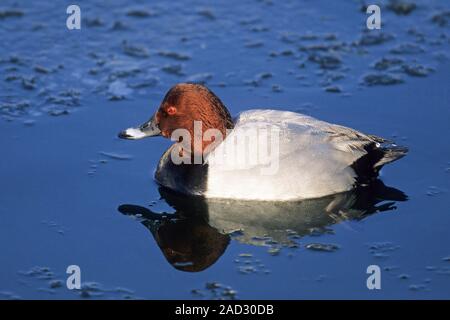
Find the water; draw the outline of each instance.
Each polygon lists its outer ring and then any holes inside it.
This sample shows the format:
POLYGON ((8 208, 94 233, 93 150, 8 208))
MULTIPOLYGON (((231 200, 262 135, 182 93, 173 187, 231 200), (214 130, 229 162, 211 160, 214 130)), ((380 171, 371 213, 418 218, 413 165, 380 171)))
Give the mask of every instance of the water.
POLYGON ((1 248, 0 297, 5 299, 24 298, 150 298, 267 298, 450 298, 449 199, 450 150, 445 142, 450 133, 449 86, 449 5, 444 1, 414 1, 418 7, 406 15, 399 15, 382 5, 382 31, 364 32, 366 15, 361 11, 361 2, 295 1, 253 1, 243 5, 238 1, 208 2, 194 1, 188 6, 183 2, 110 1, 108 5, 95 1, 79 1, 83 22, 82 31, 70 31, 65 28, 65 5, 42 1, 30 3, 5 0, 0 7, 0 144, 3 150, 0 165, 0 238, 1 248), (161 137, 133 142, 117 139, 118 131, 148 119, 172 84, 187 80, 204 82, 222 99, 232 113, 258 107, 297 111, 394 140, 411 148, 407 157, 383 169, 382 181, 407 195, 409 199, 378 202, 363 192, 340 197, 329 213, 322 210, 335 198, 289 207, 256 204, 181 202, 161 192, 151 178, 158 159, 171 143, 161 137), (84 290, 70 292, 65 286, 67 265, 80 265, 84 290), (374 263, 382 268, 382 290, 368 290, 366 268, 374 263), (192 250, 188 260, 175 254, 192 250), (198 266, 199 272, 181 271, 198 266), (208 224, 200 217, 210 215, 208 224))

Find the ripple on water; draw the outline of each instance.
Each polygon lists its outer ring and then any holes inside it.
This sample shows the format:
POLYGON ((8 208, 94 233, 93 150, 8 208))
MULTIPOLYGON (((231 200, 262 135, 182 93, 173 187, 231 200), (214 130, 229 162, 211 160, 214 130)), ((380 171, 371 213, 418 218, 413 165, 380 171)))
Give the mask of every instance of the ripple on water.
POLYGON ((48 74, 52 71, 47 68, 41 65, 37 65, 34 67, 34 71, 38 73, 44 74, 48 74))
POLYGON ((50 280, 54 279, 55 275, 54 274, 50 269, 49 267, 35 266, 30 269, 25 271, 19 271, 18 273, 21 275, 26 276, 32 278, 43 280, 50 280))
POLYGON ((213 75, 214 74, 206 72, 204 73, 200 73, 194 74, 188 77, 187 77, 185 81, 188 82, 202 84, 204 85, 205 84, 210 80, 212 79, 213 75))
POLYGON ((202 8, 197 11, 197 14, 209 20, 216 20, 216 17, 214 13, 211 9, 207 8, 202 8))
POLYGON ((317 243, 310 243, 312 244, 307 244, 305 247, 306 249, 314 251, 327 252, 333 252, 337 251, 340 247, 339 246, 335 244, 317 243))
POLYGON ((60 224, 53 221, 42 220, 41 222, 42 224, 47 226, 48 227, 52 230, 56 232, 61 235, 64 235, 65 233, 65 228, 60 224))
POLYGON ((101 151, 99 154, 108 158, 115 160, 130 160, 134 158, 132 156, 127 154, 123 154, 112 152, 107 152, 101 151))
POLYGON ((185 75, 184 71, 183 70, 183 65, 179 63, 175 64, 167 64, 162 67, 161 70, 169 74, 178 75, 176 76, 181 76, 185 75))
POLYGON ((154 17, 158 15, 156 11, 150 9, 135 7, 137 8, 132 8, 127 11, 126 14, 127 16, 135 18, 147 18, 154 17))
POLYGON ((6 291, 0 291, 0 299, 5 300, 21 300, 22 298, 18 295, 12 292, 6 291))
POLYGON ((17 117, 28 114, 28 110, 31 106, 30 102, 26 100, 21 100, 23 101, 13 102, 4 102, 0 104, 0 113, 3 117, 4 118, 11 119, 11 117, 17 117))
POLYGON ((259 259, 255 258, 253 254, 247 253, 242 253, 238 255, 238 257, 234 259, 234 262, 237 266, 237 270, 240 274, 244 275, 257 274, 268 274, 271 272, 270 271, 259 259))
POLYGON ((357 45, 362 46, 369 46, 380 45, 386 42, 393 40, 395 37, 391 34, 385 32, 375 33, 368 31, 364 31, 360 38, 356 43, 357 45))
POLYGON ((415 77, 425 77, 429 75, 433 70, 432 68, 428 67, 418 64, 404 64, 402 67, 404 72, 408 75, 415 77))
POLYGON ((259 48, 263 46, 264 46, 264 42, 260 40, 249 40, 244 43, 244 46, 247 48, 259 48))
MULTIPOLYGON (((60 290, 65 289, 65 281, 57 278, 56 274, 48 267, 35 266, 27 270, 18 272, 19 275, 30 280, 21 281, 28 286, 35 286, 38 291, 54 295, 60 290), (45 281, 45 287, 42 286, 42 281, 45 281)), ((83 282, 80 289, 69 290, 72 293, 78 295, 82 298, 99 298, 106 299, 110 298, 117 299, 132 299, 136 298, 133 291, 122 287, 108 288, 97 282, 83 282)))
POLYGON ((415 291, 423 291, 427 289, 426 285, 422 284, 411 284, 408 288, 410 289, 408 290, 415 291))
POLYGON ((444 12, 436 13, 436 14, 432 16, 431 21, 441 27, 448 27, 446 26, 450 25, 450 11, 442 11, 444 12))
POLYGON ((11 18, 19 18, 23 16, 24 16, 24 12, 20 10, 12 8, 8 8, 4 9, 0 9, 0 20, 11 18))
POLYGON ((399 84, 403 83, 404 81, 400 76, 389 73, 372 73, 364 76, 362 80, 362 84, 366 86, 383 86, 399 84))
POLYGON ((128 86, 128 84, 120 80, 114 80, 116 81, 110 83, 108 88, 109 100, 113 101, 117 101, 125 99, 134 91, 128 86))
POLYGON ((115 21, 111 27, 110 30, 113 31, 126 31, 130 29, 128 25, 121 21, 115 21))
POLYGON ((406 274, 401 274, 397 277, 402 280, 406 280, 410 279, 410 275, 406 274))
POLYGON ((417 7, 415 3, 407 1, 401 0, 390 0, 388 4, 387 3, 387 8, 392 11, 398 15, 408 15, 414 11, 417 7))
POLYGON ((85 299, 94 298, 109 299, 107 298, 122 299, 139 299, 134 295, 134 291, 123 287, 109 288, 104 287, 103 285, 97 282, 83 282, 79 290, 73 290, 78 293, 80 297, 85 299))
POLYGON ((134 44, 130 44, 127 40, 123 40, 122 45, 122 49, 123 53, 129 56, 136 58, 147 58, 151 55, 150 54, 147 48, 141 45, 134 44))
POLYGON ((395 251, 399 249, 400 247, 391 242, 374 242, 367 245, 369 249, 370 254, 375 258, 385 259, 390 257, 390 254, 395 251))
POLYGON ((258 74, 254 76, 254 78, 249 80, 245 80, 244 82, 246 85, 250 85, 256 87, 260 86, 264 80, 269 79, 273 77, 273 74, 270 72, 261 72, 263 73, 258 73, 258 74))
POLYGON ((83 19, 83 22, 87 27, 92 28, 101 27, 105 26, 105 23, 98 17, 87 17, 83 19))
POLYGON ((421 46, 417 44, 413 43, 402 43, 390 49, 390 53, 394 54, 403 55, 408 55, 424 53, 425 49, 421 46))
POLYGON ((231 287, 222 284, 218 282, 212 281, 213 282, 208 282, 204 285, 204 289, 192 289, 191 294, 198 298, 213 300, 233 300, 237 299, 238 292, 231 287))
POLYGON ((374 69, 382 71, 390 69, 393 67, 395 67, 403 64, 404 62, 404 60, 399 58, 396 58, 384 57, 376 61, 373 65, 373 67, 374 69))
POLYGON ((182 61, 186 61, 191 59, 191 56, 187 54, 174 51, 161 50, 163 51, 159 51, 158 54, 159 55, 163 57, 169 58, 182 61))
POLYGON ((282 85, 274 84, 272 86, 272 92, 278 92, 276 93, 283 92, 283 88, 280 86, 282 85))
POLYGON ((342 61, 339 55, 335 54, 324 54, 317 53, 309 55, 308 60, 315 63, 319 65, 320 68, 325 69, 336 69, 340 67, 342 63, 342 61))
POLYGON ((432 197, 439 195, 445 192, 444 191, 444 190, 436 186, 429 186, 426 192, 426 195, 432 197))
POLYGON ((342 92, 342 88, 340 86, 334 85, 336 86, 329 86, 324 89, 326 92, 335 93, 340 93, 342 92))

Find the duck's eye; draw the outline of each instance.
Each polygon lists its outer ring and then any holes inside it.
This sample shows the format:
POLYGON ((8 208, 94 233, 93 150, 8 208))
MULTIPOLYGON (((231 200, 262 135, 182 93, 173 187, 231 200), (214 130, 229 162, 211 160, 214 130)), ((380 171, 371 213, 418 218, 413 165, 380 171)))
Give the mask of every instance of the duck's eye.
POLYGON ((176 107, 172 106, 168 107, 166 112, 167 112, 168 115, 172 115, 176 114, 177 111, 176 107))

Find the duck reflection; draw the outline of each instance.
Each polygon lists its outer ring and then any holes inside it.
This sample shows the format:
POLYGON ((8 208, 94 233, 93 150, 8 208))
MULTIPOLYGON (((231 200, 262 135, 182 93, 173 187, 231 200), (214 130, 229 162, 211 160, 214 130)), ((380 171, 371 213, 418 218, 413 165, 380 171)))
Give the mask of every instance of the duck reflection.
POLYGON ((121 213, 136 217, 151 233, 169 263, 177 269, 192 272, 202 271, 215 263, 224 252, 230 241, 231 235, 238 235, 232 238, 244 243, 256 245, 266 245, 268 240, 282 245, 292 243, 292 234, 297 238, 315 233, 325 232, 328 226, 347 220, 359 220, 376 213, 395 209, 395 202, 408 200, 402 191, 384 185, 379 179, 369 185, 347 192, 316 199, 310 199, 301 201, 279 202, 241 201, 225 199, 210 199, 181 195, 163 188, 158 189, 162 197, 174 209, 176 213, 156 213, 145 207, 127 204, 121 205, 118 209, 121 213))

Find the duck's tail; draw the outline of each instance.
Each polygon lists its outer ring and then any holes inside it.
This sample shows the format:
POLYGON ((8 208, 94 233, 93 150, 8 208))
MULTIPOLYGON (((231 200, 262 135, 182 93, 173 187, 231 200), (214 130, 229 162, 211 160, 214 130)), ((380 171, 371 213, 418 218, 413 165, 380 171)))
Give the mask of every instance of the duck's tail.
POLYGON ((403 157, 408 153, 409 149, 407 147, 392 145, 390 145, 386 147, 380 147, 379 150, 382 154, 382 156, 374 165, 374 169, 379 169, 386 164, 390 163, 399 159, 403 157))
POLYGON ((358 182, 364 183, 377 177, 381 168, 387 164, 395 161, 405 156, 409 152, 408 147, 398 146, 379 137, 371 136, 376 141, 365 146, 366 154, 353 163, 352 167, 355 171, 358 177, 358 182))

